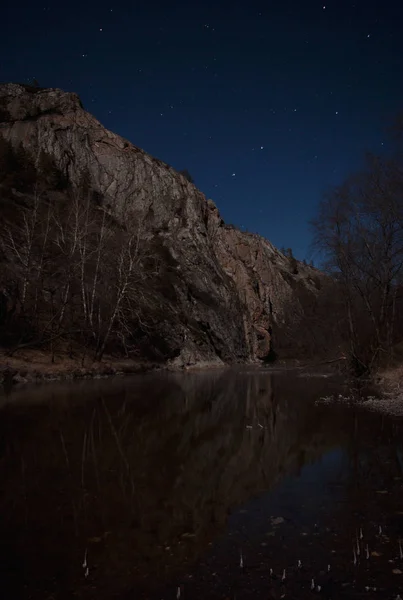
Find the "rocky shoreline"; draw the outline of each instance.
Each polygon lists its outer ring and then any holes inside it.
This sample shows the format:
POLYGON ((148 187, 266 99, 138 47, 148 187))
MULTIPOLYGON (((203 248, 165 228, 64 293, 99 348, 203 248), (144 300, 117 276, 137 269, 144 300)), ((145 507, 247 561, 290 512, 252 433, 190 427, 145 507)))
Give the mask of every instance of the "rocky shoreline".
POLYGON ((318 404, 328 404, 341 403, 353 407, 357 406, 365 409, 396 417, 403 417, 403 368, 399 366, 381 371, 372 378, 360 383, 358 388, 354 382, 345 385, 343 392, 336 395, 328 396, 319 398, 316 402, 318 404))

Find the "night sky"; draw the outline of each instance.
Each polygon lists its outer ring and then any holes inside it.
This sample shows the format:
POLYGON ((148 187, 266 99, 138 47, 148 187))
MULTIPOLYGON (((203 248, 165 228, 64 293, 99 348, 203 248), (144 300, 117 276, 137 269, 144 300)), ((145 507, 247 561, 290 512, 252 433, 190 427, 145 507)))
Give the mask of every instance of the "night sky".
POLYGON ((297 258, 309 257, 310 232, 308 224, 325 189, 339 182, 360 165, 365 149, 380 153, 386 144, 386 128, 403 106, 403 2, 396 0, 268 1, 218 2, 151 2, 121 1, 19 2, 7 0, 1 11, 0 80, 24 82, 36 77, 40 85, 78 92, 85 106, 104 125, 177 169, 188 169, 200 189, 217 204, 225 221, 268 237, 276 246, 292 247, 297 258))

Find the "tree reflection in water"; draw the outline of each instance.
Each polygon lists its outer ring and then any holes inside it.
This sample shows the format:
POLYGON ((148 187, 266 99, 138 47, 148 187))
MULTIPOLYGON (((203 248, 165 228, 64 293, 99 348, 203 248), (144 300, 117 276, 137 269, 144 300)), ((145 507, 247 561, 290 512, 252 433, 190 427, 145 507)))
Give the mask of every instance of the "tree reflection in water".
MULTIPOLYGON (((250 369, 180 374, 153 374, 127 379, 47 386, 12 392, 1 412, 1 540, 1 578, 13 597, 40 598, 68 598, 151 597, 171 597, 180 582, 190 598, 223 597, 238 588, 238 599, 254 589, 255 598, 279 586, 268 574, 270 561, 275 572, 306 558, 298 555, 294 537, 321 520, 328 529, 344 527, 348 548, 337 550, 351 556, 350 540, 368 504, 393 503, 393 494, 374 494, 374 487, 390 489, 402 473, 400 424, 396 421, 340 407, 315 406, 314 399, 338 387, 338 381, 312 378, 305 379, 250 369), (287 516, 281 530, 270 526, 273 511, 287 516), (239 545, 244 545, 245 573, 239 574, 239 545)), ((324 550, 310 546, 311 561, 324 550)), ((291 586, 292 570, 286 582, 291 586)))

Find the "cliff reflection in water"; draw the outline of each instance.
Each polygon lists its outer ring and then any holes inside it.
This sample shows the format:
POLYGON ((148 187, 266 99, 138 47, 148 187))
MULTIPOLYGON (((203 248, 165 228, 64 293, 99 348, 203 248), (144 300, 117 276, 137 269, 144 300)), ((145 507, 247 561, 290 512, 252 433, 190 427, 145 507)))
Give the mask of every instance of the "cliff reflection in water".
POLYGON ((36 388, 13 393, 0 412, 1 458, 0 534, 2 541, 0 572, 3 584, 17 597, 47 598, 53 592, 59 597, 84 594, 88 597, 122 593, 140 586, 171 579, 173 575, 194 563, 223 529, 230 511, 259 492, 270 489, 284 474, 296 473, 305 463, 315 459, 334 444, 338 428, 328 410, 313 409, 313 399, 332 384, 324 380, 301 381, 260 372, 241 373, 223 372, 188 374, 155 374, 124 380, 89 382, 36 388))

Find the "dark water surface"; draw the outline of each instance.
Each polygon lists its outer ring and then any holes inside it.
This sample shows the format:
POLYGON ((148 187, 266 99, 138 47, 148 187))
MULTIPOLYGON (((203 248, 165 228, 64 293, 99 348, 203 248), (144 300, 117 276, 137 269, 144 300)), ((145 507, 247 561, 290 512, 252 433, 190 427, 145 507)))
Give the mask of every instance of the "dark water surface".
POLYGON ((403 594, 403 554, 399 541, 403 535, 403 420, 340 405, 315 405, 316 398, 343 390, 340 382, 330 378, 301 378, 292 373, 280 374, 251 370, 186 374, 153 374, 121 379, 30 387, 0 398, 0 582, 3 598, 177 599, 308 598, 394 598, 403 594))

